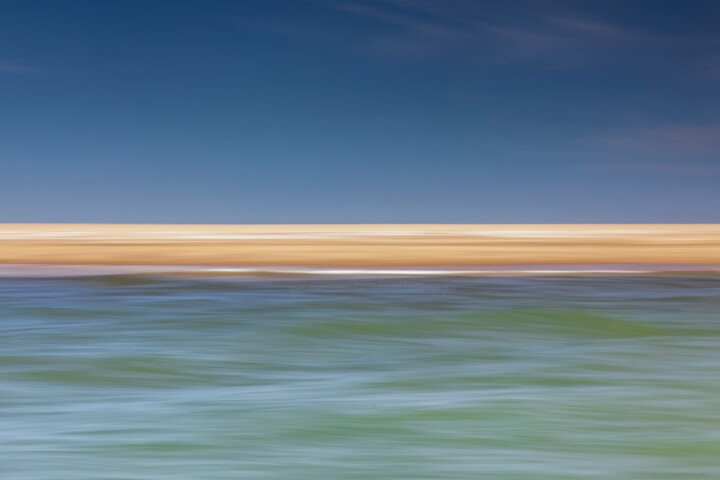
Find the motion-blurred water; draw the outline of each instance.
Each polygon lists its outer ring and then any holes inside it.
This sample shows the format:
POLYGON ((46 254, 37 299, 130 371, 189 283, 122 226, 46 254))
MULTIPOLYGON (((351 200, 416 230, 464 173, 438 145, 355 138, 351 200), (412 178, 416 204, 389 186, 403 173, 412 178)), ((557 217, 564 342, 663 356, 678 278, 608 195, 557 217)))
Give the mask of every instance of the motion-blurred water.
POLYGON ((218 277, 123 275, 65 278, 0 279, 0 475, 7 480, 436 479, 720 479, 720 274, 674 274, 660 275, 394 278, 218 277))

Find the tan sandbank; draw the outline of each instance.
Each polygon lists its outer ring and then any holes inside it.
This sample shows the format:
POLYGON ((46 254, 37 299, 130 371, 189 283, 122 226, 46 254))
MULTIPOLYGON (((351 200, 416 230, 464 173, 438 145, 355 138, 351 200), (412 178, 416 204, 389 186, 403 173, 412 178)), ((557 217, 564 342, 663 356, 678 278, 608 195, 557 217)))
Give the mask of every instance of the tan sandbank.
POLYGON ((14 264, 195 265, 250 265, 365 266, 457 266, 557 264, 720 264, 720 225, 716 224, 520 225, 159 225, 131 224, 0 224, 0 263, 14 264))

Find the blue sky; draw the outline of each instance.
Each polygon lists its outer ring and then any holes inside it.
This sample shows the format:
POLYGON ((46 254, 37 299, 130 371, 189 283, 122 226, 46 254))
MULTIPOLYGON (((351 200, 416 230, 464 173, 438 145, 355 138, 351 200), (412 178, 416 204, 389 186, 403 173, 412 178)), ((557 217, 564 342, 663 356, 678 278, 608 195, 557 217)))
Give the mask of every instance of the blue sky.
POLYGON ((0 0, 0 222, 240 223, 720 223, 720 2, 709 0, 668 1, 606 0, 244 0, 123 0, 0 0))

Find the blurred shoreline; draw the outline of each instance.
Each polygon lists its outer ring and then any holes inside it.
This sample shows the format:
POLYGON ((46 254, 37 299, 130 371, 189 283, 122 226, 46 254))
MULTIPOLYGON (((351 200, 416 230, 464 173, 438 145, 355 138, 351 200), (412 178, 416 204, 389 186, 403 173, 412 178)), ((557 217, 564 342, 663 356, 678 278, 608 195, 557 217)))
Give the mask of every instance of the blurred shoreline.
POLYGON ((720 224, 703 224, 527 225, 197 225, 49 224, 0 224, 0 264, 95 265, 164 265, 373 267, 547 265, 709 265, 720 264, 720 224))

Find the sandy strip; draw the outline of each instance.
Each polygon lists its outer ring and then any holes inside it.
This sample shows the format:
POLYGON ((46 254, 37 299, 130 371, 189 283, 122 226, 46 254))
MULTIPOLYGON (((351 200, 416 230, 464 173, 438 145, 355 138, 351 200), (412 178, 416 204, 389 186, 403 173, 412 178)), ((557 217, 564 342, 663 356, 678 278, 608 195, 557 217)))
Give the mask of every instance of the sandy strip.
POLYGON ((0 263, 13 264, 138 265, 282 265, 368 267, 399 266, 460 266, 570 264, 720 264, 720 225, 356 225, 141 225, 99 224, 0 224, 0 263))

